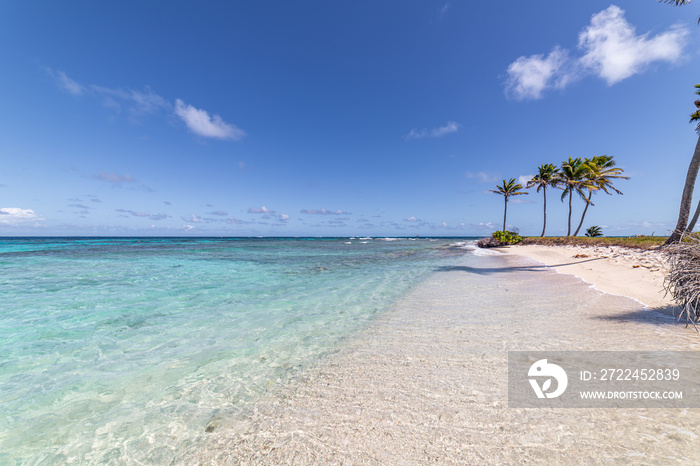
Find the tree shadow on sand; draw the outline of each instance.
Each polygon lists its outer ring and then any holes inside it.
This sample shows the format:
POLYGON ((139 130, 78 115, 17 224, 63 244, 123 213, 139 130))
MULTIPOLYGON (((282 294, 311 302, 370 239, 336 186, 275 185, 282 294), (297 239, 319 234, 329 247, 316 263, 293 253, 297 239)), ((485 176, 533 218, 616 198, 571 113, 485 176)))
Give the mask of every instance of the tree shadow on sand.
POLYGON ((685 319, 679 320, 680 307, 671 305, 653 308, 647 308, 640 305, 639 309, 615 315, 599 316, 593 318, 599 320, 623 323, 648 323, 656 325, 660 325, 675 326, 680 324, 685 325, 685 319))
MULTIPOLYGON (((614 315, 596 316, 592 319, 623 323, 645 323, 660 326, 676 326, 681 325, 685 326, 686 322, 682 318, 679 322, 678 316, 681 311, 678 306, 671 305, 653 308, 648 308, 640 304, 638 309, 614 315)), ((540 272, 550 271, 557 267, 584 263, 602 259, 603 258, 592 258, 587 260, 551 265, 538 265, 495 267, 448 266, 442 266, 435 269, 436 272, 462 272, 480 275, 486 275, 515 272, 519 271, 524 272, 540 272)))
POLYGON ((546 265, 545 264, 539 265, 516 266, 498 267, 482 267, 460 266, 440 266, 435 269, 436 272, 460 272, 472 273, 480 275, 487 275, 499 273, 508 273, 517 271, 534 272, 540 272, 553 269, 553 268, 579 264, 599 260, 603 258, 592 258, 590 259, 560 264, 546 265))

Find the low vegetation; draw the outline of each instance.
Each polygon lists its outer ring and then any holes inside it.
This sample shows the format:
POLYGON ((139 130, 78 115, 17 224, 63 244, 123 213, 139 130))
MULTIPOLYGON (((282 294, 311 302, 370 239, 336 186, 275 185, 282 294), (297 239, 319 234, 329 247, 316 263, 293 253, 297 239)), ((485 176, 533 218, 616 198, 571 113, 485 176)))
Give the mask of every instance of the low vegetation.
POLYGON ((477 246, 482 248, 497 247, 506 246, 516 244, 522 241, 522 237, 516 232, 512 231, 507 231, 503 230, 494 232, 491 237, 481 239, 477 241, 477 246))
POLYGON ((654 249, 658 248, 664 244, 666 237, 656 236, 609 237, 570 237, 524 237, 520 244, 527 245, 535 245, 558 246, 564 245, 581 246, 617 246, 640 249, 654 249))

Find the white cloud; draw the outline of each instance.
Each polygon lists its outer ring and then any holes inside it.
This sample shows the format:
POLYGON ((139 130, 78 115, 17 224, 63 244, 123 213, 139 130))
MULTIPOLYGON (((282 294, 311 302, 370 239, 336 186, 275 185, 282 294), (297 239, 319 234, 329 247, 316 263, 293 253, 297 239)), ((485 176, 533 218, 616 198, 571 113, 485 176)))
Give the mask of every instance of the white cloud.
POLYGON ((351 213, 340 210, 328 210, 324 208, 322 209, 305 209, 301 210, 301 214, 324 215, 349 215, 351 213))
POLYGON ((15 225, 19 223, 30 221, 38 221, 44 219, 39 216, 31 209, 25 209, 13 207, 7 207, 5 208, 0 208, 0 224, 11 225, 15 225))
MULTIPOLYGON (((165 219, 169 217, 168 215, 163 213, 155 214, 151 214, 143 212, 135 211, 124 209, 115 209, 115 211, 124 214, 129 214, 130 216, 148 218, 152 220, 161 220, 165 219)), ((127 215, 121 215, 126 216, 127 215)))
POLYGON ((233 125, 224 122, 219 115, 210 116, 205 110, 198 109, 190 105, 186 105, 182 100, 178 99, 175 102, 174 113, 183 120, 189 129, 196 134, 205 137, 223 139, 240 140, 245 134, 245 132, 233 125))
POLYGON ((155 93, 147 86, 144 91, 137 91, 129 89, 103 87, 96 85, 85 86, 70 78, 62 71, 57 71, 47 68, 47 72, 51 75, 61 88, 74 95, 86 94, 101 99, 104 106, 120 110, 125 106, 130 112, 131 121, 137 121, 135 117, 144 113, 155 113, 161 111, 176 115, 185 123, 189 130, 200 136, 209 138, 239 140, 245 136, 245 132, 234 125, 227 123, 218 115, 211 115, 206 111, 186 104, 180 99, 176 99, 174 105, 161 96, 155 93))
POLYGON ((239 219, 237 219, 232 217, 227 219, 224 221, 228 224, 239 225, 250 224, 255 222, 246 221, 239 219))
POLYGON ((271 214, 276 212, 272 210, 271 210, 264 206, 260 207, 262 208, 252 208, 254 207, 249 208, 247 212, 250 213, 260 214, 262 213, 267 214, 271 214))
POLYGON ((412 216, 410 217, 409 217, 405 219, 404 220, 404 221, 411 222, 416 222, 419 220, 416 217, 412 216))
POLYGON ((527 175, 520 175, 518 179, 518 183, 522 185, 524 187, 526 187, 527 183, 533 179, 535 175, 531 174, 527 175))
POLYGON ((611 6, 593 16, 591 23, 579 36, 579 47, 586 52, 584 56, 580 58, 581 65, 590 70, 611 85, 640 72, 649 64, 658 61, 677 62, 680 58, 688 31, 684 28, 676 26, 667 31, 650 38, 648 33, 637 37, 634 27, 628 23, 624 17, 624 11, 615 5, 611 6))
POLYGON ((457 122, 449 121, 445 125, 440 127, 429 129, 425 128, 420 130, 413 129, 404 137, 407 139, 419 139, 428 137, 437 138, 441 137, 448 134, 453 133, 458 131, 460 126, 457 122))
POLYGON ((637 35, 634 27, 624 18, 624 11, 615 5, 611 6, 593 16, 589 25, 579 34, 578 47, 584 54, 578 58, 570 58, 568 50, 556 46, 546 57, 542 54, 520 57, 508 66, 507 73, 506 94, 518 100, 541 98, 544 91, 550 88, 561 89, 578 79, 587 75, 593 75, 605 80, 609 86, 644 71, 650 64, 660 61, 674 63, 679 61, 689 32, 685 27, 675 26, 653 37, 649 34, 637 35))
POLYGON ((508 93, 518 99, 537 99, 541 97, 544 90, 551 86, 562 87, 568 80, 560 73, 568 59, 568 52, 556 46, 546 58, 543 54, 532 55, 528 57, 520 57, 508 67, 507 71, 509 76, 506 86, 508 93))
POLYGON ((279 220, 282 221, 286 221, 290 219, 290 216, 287 214, 280 213, 278 217, 279 220))

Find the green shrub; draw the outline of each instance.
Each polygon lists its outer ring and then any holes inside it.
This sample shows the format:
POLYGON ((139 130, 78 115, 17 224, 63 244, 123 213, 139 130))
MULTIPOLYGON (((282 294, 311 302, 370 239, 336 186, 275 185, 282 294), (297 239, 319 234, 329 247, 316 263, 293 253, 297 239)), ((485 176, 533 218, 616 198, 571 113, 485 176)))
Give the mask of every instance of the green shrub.
POLYGON ((516 244, 522 241, 522 237, 516 232, 508 231, 495 231, 492 236, 497 240, 502 243, 509 245, 510 244, 516 244))

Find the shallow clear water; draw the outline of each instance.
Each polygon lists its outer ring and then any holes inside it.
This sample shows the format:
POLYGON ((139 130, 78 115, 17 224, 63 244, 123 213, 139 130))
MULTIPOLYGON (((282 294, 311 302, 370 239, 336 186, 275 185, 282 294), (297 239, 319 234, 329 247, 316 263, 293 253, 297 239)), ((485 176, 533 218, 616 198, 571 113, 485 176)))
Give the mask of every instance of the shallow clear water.
POLYGON ((140 461, 167 463, 179 452, 194 446, 221 415, 245 408, 268 388, 322 357, 438 267, 458 263, 470 249, 448 248, 456 240, 404 239, 391 241, 376 239, 184 239, 132 238, 64 239, 0 239, 0 463, 140 461))

